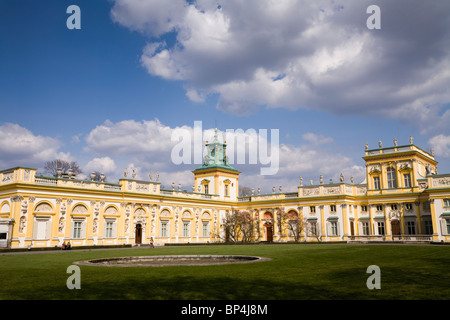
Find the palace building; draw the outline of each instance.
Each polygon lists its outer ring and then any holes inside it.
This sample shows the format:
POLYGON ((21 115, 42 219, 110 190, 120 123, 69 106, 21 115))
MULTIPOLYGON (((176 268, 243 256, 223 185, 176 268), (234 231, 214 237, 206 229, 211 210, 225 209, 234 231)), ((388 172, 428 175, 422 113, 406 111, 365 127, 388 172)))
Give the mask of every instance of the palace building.
POLYGON ((134 174, 129 178, 127 173, 116 183, 101 181, 75 179, 70 173, 64 175, 60 172, 54 177, 38 175, 36 169, 23 167, 11 168, 0 172, 0 247, 20 248, 61 246, 63 242, 70 242, 72 246, 79 246, 135 244, 149 244, 151 240, 157 245, 172 243, 210 243, 224 241, 228 238, 225 224, 227 219, 238 212, 243 213, 251 223, 251 240, 280 242, 297 241, 361 241, 365 242, 378 241, 450 242, 450 174, 438 174, 434 155, 414 145, 411 137, 408 145, 398 145, 394 140, 394 146, 373 149, 365 148, 366 179, 362 184, 347 183, 342 175, 339 182, 324 183, 321 177, 319 184, 304 185, 301 177, 297 192, 283 192, 275 190, 269 194, 262 194, 258 191, 249 196, 239 197, 239 171, 229 165, 226 155, 226 144, 218 141, 216 133, 214 141, 206 144, 208 152, 201 167, 193 170, 194 180, 192 191, 185 191, 173 184, 169 189, 161 188, 160 179, 136 180, 134 174), (293 221, 297 221, 294 228, 287 227, 293 221))

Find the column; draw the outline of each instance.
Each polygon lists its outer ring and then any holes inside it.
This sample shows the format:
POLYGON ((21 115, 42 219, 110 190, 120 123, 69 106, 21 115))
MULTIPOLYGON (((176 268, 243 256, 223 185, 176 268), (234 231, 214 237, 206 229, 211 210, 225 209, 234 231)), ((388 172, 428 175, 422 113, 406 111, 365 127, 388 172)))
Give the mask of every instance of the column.
POLYGON ((417 234, 422 234, 422 230, 421 217, 419 207, 420 203, 416 202, 414 204, 415 209, 414 210, 415 214, 416 212, 417 221, 418 225, 417 234))
POLYGON ((349 233, 348 228, 347 208, 347 204, 341 204, 342 211, 343 229, 343 240, 347 240, 344 238, 347 238, 349 233))
POLYGON ((318 208, 319 206, 321 221, 321 239, 323 240, 324 236, 326 240, 327 235, 326 224, 326 223, 324 215, 324 205, 319 205, 318 208))
POLYGON ((434 201, 434 199, 430 199, 429 201, 430 203, 430 207, 432 220, 433 232, 433 241, 439 241, 439 233, 436 231, 440 230, 438 228, 438 223, 437 218, 435 213, 436 213, 434 201))

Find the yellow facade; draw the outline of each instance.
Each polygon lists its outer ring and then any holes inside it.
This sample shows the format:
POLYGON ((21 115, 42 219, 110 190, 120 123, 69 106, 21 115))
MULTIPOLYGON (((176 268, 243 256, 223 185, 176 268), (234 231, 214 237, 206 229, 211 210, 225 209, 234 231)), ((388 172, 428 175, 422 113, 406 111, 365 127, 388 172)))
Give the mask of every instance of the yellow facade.
POLYGON ((255 193, 245 197, 238 197, 239 172, 230 167, 225 162, 221 165, 206 165, 194 170, 194 190, 190 193, 174 186, 170 189, 161 189, 159 181, 146 181, 124 178, 114 183, 39 176, 33 168, 19 167, 0 171, 0 246, 14 248, 29 247, 54 247, 69 242, 74 246, 102 246, 128 244, 149 244, 152 239, 157 246, 169 243, 209 243, 227 240, 225 220, 231 215, 243 212, 250 221, 252 241, 421 241, 450 242, 450 174, 437 174, 435 156, 411 144, 407 145, 365 150, 366 181, 361 184, 343 182, 326 184, 305 185, 301 182, 296 192, 275 192, 268 194, 255 193))

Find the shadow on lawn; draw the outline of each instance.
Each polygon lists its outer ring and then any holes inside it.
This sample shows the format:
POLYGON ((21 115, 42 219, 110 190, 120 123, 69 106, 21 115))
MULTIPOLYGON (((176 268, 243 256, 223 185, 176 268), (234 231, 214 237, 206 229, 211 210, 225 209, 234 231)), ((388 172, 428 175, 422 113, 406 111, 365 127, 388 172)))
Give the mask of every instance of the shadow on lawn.
POLYGON ((171 277, 173 278, 136 281, 132 283, 125 281, 121 281, 113 283, 106 282, 102 282, 87 284, 82 284, 82 288, 79 293, 81 299, 124 299, 177 300, 245 300, 249 299, 260 300, 279 300, 302 299, 325 299, 329 296, 333 296, 332 292, 323 287, 313 287, 309 285, 303 285, 284 283, 279 282, 275 280, 264 279, 258 280, 249 280, 235 279, 227 277, 215 277, 211 279, 206 278, 201 280, 198 277, 194 278, 186 276, 171 277))

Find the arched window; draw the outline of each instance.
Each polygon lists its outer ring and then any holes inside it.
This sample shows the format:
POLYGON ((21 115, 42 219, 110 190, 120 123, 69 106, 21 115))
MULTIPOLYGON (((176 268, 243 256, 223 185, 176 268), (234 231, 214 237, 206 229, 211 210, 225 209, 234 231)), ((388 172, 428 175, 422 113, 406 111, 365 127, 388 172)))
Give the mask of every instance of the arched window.
POLYGON ((388 188, 397 188, 397 181, 395 169, 393 167, 389 167, 388 169, 387 167, 387 176, 388 188))

